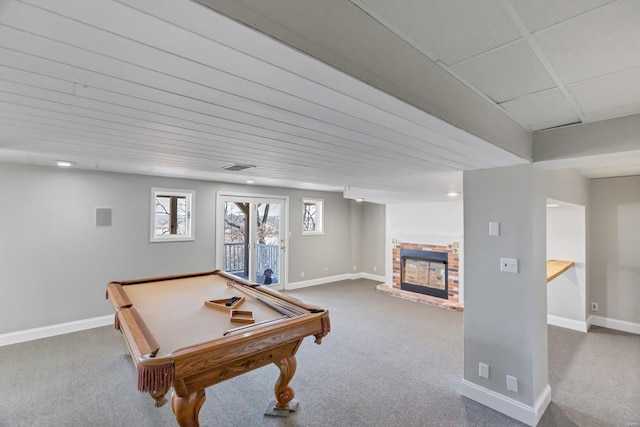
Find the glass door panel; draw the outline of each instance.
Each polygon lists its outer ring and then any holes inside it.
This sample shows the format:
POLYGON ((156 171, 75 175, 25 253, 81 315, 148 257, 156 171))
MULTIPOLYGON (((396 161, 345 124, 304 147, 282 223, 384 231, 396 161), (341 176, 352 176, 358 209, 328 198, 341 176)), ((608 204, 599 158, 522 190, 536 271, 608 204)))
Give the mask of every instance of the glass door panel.
POLYGON ((249 252, 250 246, 249 231, 249 203, 244 203, 237 201, 224 201, 224 237, 223 270, 244 278, 250 280, 249 273, 249 252))
POLYGON ((256 204, 257 218, 257 236, 255 256, 256 268, 256 282, 265 285, 278 285, 280 282, 280 264, 281 241, 283 241, 281 234, 281 210, 282 204, 276 201, 267 201, 263 200, 256 204))

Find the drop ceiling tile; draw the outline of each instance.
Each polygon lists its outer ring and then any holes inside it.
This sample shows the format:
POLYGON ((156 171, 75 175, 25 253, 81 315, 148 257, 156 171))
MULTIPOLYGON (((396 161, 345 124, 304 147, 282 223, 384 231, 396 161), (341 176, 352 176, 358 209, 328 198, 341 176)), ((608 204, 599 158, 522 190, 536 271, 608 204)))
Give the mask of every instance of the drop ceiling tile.
POLYGON ((537 0, 533 1, 529 0, 510 0, 530 32, 535 32, 539 30, 571 18, 606 4, 611 3, 616 0, 537 0))
POLYGON ((626 70, 573 84, 567 87, 581 109, 587 117, 587 121, 602 120, 608 118, 640 113, 640 67, 626 70))
POLYGON ((534 34, 534 38, 563 82, 567 84, 625 69, 640 66, 640 0, 619 0, 534 34))
POLYGON ((452 69, 465 80, 470 83, 498 103, 517 98, 523 95, 551 88, 556 85, 527 43, 522 39, 455 65, 452 69))
POLYGON ((486 0, 479 2, 464 0, 436 0, 426 1, 414 0, 400 3, 395 0, 350 0, 356 5, 360 7, 384 25, 419 49, 433 60, 440 60, 449 66, 461 61, 519 38, 520 34, 497 0, 486 0))
POLYGON ((520 123, 528 127, 533 131, 579 122, 579 119, 564 96, 559 89, 553 89, 532 94, 500 104, 510 116, 520 123))

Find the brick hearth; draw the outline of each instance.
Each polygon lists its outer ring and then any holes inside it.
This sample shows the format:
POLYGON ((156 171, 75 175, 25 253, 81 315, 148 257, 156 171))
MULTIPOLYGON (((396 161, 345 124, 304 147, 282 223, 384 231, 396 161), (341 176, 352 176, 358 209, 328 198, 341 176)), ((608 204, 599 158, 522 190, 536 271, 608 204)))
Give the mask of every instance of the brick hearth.
POLYGON ((437 306, 448 309, 459 311, 463 311, 463 304, 459 302, 454 302, 440 298, 418 293, 403 290, 383 284, 381 284, 376 287, 377 292, 412 301, 437 306))

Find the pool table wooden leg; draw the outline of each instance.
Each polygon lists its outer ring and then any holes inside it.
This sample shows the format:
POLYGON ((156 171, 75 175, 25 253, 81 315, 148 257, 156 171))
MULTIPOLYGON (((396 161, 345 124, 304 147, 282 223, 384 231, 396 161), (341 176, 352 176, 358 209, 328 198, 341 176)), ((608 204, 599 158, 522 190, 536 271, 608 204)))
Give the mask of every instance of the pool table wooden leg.
POLYGON ((289 383, 296 371, 297 363, 295 356, 291 356, 282 359, 276 362, 274 362, 280 370, 280 375, 275 385, 274 389, 276 400, 275 407, 282 409, 287 408, 289 403, 294 397, 295 394, 293 389, 288 386, 289 383))
POLYGON ((179 426, 184 427, 199 427, 198 415, 203 404, 206 399, 205 390, 203 389, 194 392, 183 398, 178 396, 175 392, 172 394, 171 405, 179 426))

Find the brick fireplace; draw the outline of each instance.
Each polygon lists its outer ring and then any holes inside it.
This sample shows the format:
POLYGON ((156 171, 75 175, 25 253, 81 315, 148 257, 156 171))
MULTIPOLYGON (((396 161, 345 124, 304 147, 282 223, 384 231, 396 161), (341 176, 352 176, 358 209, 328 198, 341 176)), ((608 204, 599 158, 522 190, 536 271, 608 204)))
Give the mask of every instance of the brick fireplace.
POLYGON ((436 305, 440 299, 443 305, 451 305, 447 303, 459 303, 459 265, 458 244, 455 242, 445 245, 437 245, 431 244, 402 242, 396 241, 393 247, 393 282, 392 286, 394 290, 402 290, 401 282, 402 268, 401 252, 406 253, 416 254, 416 251, 430 251, 439 255, 435 257, 426 256, 425 258, 433 258, 444 259, 443 256, 446 257, 447 275, 447 289, 446 294, 441 297, 432 296, 426 297, 435 300, 436 305))

